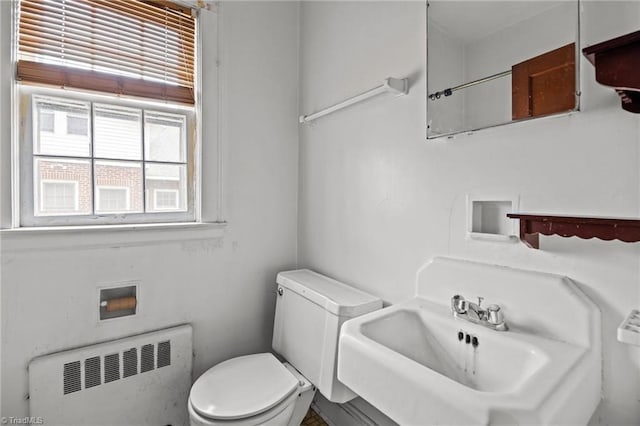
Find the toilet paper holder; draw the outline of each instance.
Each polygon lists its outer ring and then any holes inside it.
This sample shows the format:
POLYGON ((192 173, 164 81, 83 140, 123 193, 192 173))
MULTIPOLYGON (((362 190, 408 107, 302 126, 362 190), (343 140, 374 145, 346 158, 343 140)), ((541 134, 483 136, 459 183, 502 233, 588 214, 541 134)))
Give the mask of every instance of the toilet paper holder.
POLYGON ((100 320, 104 320, 118 318, 135 315, 138 309, 138 283, 126 282, 115 286, 111 286, 107 288, 101 288, 99 292, 99 316, 100 320))
POLYGON ((100 306, 101 308, 105 308, 106 312, 116 312, 118 311, 135 309, 137 304, 137 300, 135 296, 128 296, 124 297, 116 298, 113 299, 101 301, 100 306))

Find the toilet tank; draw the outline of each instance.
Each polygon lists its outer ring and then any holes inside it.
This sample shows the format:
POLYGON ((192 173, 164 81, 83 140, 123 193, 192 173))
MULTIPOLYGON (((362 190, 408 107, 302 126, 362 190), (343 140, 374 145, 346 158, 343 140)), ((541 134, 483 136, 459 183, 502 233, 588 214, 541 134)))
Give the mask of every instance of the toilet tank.
POLYGON ((310 381, 328 400, 342 404, 358 396, 337 380, 337 356, 338 340, 342 324, 349 319, 382 308, 381 299, 308 269, 280 272, 277 277, 278 287, 272 347, 275 351, 282 356, 310 381))

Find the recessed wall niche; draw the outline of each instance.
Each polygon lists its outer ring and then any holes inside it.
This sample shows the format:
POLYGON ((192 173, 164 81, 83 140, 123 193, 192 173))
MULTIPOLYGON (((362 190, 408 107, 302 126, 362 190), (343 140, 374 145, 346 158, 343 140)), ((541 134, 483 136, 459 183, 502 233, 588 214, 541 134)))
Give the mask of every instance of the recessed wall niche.
POLYGON ((511 199, 506 199, 503 197, 487 197, 467 196, 467 238, 500 241, 517 241, 517 234, 512 220, 507 217, 507 214, 513 212, 517 207, 517 198, 511 199))

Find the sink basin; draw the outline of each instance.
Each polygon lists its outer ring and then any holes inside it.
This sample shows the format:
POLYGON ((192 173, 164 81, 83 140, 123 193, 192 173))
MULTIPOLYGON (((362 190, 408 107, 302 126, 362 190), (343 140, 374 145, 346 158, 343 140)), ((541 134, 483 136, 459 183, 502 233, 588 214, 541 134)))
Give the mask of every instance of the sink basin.
MULTIPOLYGON (((401 425, 433 425, 558 424, 569 425, 586 424, 597 406, 600 396, 600 344, 598 339, 590 346, 578 340, 564 339, 548 327, 532 322, 545 308, 534 310, 530 324, 509 323, 510 331, 497 331, 452 316, 448 300, 438 303, 419 295, 412 299, 347 321, 343 326, 339 342, 338 371, 339 380, 401 425)), ((599 313, 596 309, 593 325, 599 327, 599 313)), ((584 314, 576 309, 575 316, 584 314)), ((509 306, 503 301, 500 306, 509 306)))
POLYGON ((549 355, 542 348, 527 341, 524 337, 516 334, 504 335, 475 327, 470 327, 461 320, 451 318, 451 314, 438 312, 440 307, 435 305, 429 309, 418 309, 405 306, 400 309, 389 309, 387 313, 365 322, 361 325, 360 331, 363 336, 435 372, 471 389, 484 392, 510 392, 519 387, 528 378, 539 372, 542 367, 549 362, 549 355), (478 340, 478 347, 465 343, 464 337, 469 333, 478 340), (458 337, 459 332, 464 333, 462 342, 458 337))

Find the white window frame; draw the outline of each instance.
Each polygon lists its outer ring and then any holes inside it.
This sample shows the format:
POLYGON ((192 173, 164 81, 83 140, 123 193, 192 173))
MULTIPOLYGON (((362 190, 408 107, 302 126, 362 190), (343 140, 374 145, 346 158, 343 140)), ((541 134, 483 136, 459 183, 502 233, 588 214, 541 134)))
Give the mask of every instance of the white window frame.
MULTIPOLYGON (((45 184, 70 184, 73 186, 74 198, 74 210, 79 211, 79 198, 78 181, 68 180, 45 179, 40 181, 39 192, 40 206, 44 208, 44 190, 45 184)), ((40 217, 45 217, 50 216, 56 214, 51 214, 43 213, 40 211, 36 213, 40 217)), ((67 213, 64 215, 71 215, 78 214, 80 213, 67 213)))
MULTIPOLYGON (((130 189, 127 187, 120 186, 96 185, 95 201, 96 199, 95 206, 96 210, 98 210, 100 205, 101 199, 101 191, 105 189, 110 190, 124 190, 125 194, 125 210, 130 210, 130 189)), ((102 214, 110 213, 119 214, 123 214, 123 212, 105 210, 102 214)))
MULTIPOLYGON (((137 99, 117 98, 110 95, 91 94, 63 89, 23 86, 18 89, 19 102, 23 106, 19 109, 26 112, 23 120, 24 126, 19 129, 20 149, 20 196, 21 200, 20 219, 20 227, 29 227, 72 225, 92 225, 166 223, 192 223, 198 221, 197 209, 200 183, 197 182, 199 174, 195 172, 197 158, 198 140, 195 134, 196 118, 196 108, 177 104, 169 104, 137 99), (186 115, 184 162, 159 162, 144 159, 144 151, 140 160, 105 159, 94 157, 58 157, 46 154, 40 155, 34 154, 35 131, 39 131, 35 109, 35 100, 38 97, 84 102, 90 102, 89 129, 89 137, 93 137, 93 104, 107 104, 169 114, 186 115), (36 157, 59 158, 65 161, 82 160, 89 160, 94 174, 93 162, 102 160, 140 163, 143 170, 143 189, 146 185, 144 173, 145 164, 184 164, 187 168, 186 177, 191 176, 193 180, 186 182, 186 209, 182 211, 169 210, 165 211, 153 211, 149 205, 149 211, 141 213, 103 212, 90 214, 51 215, 43 216, 36 215, 36 207, 34 201, 34 188, 35 176, 34 161, 36 157)), ((97 186, 93 175, 92 195, 93 206, 97 207, 97 186)), ((140 124, 144 132, 144 113, 140 124)), ((143 205, 148 201, 143 197, 143 205)))

